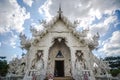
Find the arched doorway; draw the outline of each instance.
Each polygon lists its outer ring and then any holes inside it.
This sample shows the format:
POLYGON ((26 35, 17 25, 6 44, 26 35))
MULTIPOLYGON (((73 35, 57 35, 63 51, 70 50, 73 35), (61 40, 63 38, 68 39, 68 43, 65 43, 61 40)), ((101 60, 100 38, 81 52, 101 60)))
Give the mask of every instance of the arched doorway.
POLYGON ((66 45, 66 40, 63 38, 55 38, 54 40, 54 44, 51 46, 49 50, 48 61, 47 73, 50 74, 55 75, 53 76, 57 77, 71 76, 71 55, 69 47, 66 45))

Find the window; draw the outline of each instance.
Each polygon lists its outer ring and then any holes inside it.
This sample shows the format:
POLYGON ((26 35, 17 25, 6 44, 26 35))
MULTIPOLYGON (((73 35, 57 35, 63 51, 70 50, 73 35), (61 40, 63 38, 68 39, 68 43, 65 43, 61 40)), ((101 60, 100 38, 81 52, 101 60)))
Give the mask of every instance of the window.
POLYGON ((56 58, 63 58, 64 57, 61 51, 59 50, 56 56, 56 58))

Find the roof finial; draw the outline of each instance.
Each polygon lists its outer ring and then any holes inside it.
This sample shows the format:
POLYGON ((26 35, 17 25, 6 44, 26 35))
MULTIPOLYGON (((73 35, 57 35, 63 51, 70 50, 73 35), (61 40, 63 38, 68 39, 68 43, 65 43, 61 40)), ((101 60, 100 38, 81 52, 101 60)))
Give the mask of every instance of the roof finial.
POLYGON ((58 12, 60 18, 62 13, 61 6, 61 2, 59 5, 59 9, 58 12))

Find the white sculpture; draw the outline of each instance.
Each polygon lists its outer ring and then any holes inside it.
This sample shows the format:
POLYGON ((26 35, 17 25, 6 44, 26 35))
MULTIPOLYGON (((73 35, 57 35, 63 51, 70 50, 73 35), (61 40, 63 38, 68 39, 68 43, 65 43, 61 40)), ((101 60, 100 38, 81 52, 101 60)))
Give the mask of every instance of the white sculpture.
POLYGON ((24 70, 25 72, 25 63, 21 63, 18 67, 17 71, 16 69, 17 74, 22 75, 26 74, 25 73, 24 70))
POLYGON ((30 28, 31 33, 32 31, 32 36, 35 37, 40 36, 43 31, 44 30, 38 30, 32 26, 30 28))
POLYGON ((39 34, 39 33, 36 29, 31 26, 30 28, 30 32, 31 31, 33 36, 38 36, 39 34))
POLYGON ((98 41, 100 36, 99 37, 99 33, 97 33, 97 34, 93 36, 94 45, 97 46, 98 45, 98 41))
POLYGON ((21 43, 22 45, 26 44, 26 38, 25 34, 21 33, 20 32, 19 38, 20 36, 21 43))
POLYGON ((32 68, 37 69, 35 70, 42 71, 40 70, 45 68, 44 67, 43 55, 42 51, 38 51, 35 56, 35 57, 32 62, 32 68))
POLYGON ((12 60, 9 64, 9 73, 16 74, 22 74, 21 67, 20 69, 21 65, 20 59, 16 58, 12 60))
POLYGON ((28 40, 26 36, 24 36, 26 35, 22 33, 21 32, 19 36, 21 41, 20 44, 21 42, 21 46, 22 50, 24 47, 26 50, 29 49, 30 45, 31 46, 30 40, 28 40))
POLYGON ((83 54, 81 50, 79 52, 78 50, 75 54, 76 56, 75 67, 81 70, 84 69, 85 69, 86 65, 85 67, 85 59, 83 58, 83 54))
POLYGON ((86 70, 87 69, 86 65, 86 61, 85 61, 83 52, 80 50, 78 52, 77 50, 75 54, 76 56, 75 64, 76 76, 76 80, 83 80, 84 79, 83 74, 83 70, 86 70))
POLYGON ((85 39, 85 43, 87 43, 87 44, 91 50, 95 49, 95 47, 96 49, 99 44, 98 42, 100 35, 99 37, 99 33, 98 33, 91 38, 93 39, 83 38, 85 39))

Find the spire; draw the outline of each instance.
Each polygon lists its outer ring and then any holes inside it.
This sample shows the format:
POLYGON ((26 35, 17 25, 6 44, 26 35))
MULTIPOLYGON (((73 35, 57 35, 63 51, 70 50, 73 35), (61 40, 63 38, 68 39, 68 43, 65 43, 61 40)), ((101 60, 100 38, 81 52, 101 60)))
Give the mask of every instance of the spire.
POLYGON ((58 12, 60 18, 63 11, 61 9, 61 2, 59 5, 59 9, 58 12))

